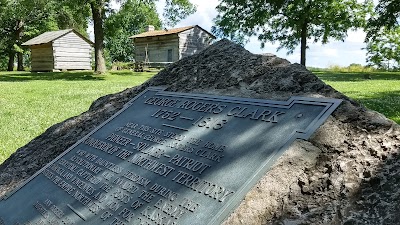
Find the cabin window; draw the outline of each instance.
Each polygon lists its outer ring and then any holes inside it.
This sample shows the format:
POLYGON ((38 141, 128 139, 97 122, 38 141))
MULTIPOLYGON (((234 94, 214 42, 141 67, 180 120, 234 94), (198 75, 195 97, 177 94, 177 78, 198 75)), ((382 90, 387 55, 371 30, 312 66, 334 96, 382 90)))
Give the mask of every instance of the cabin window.
POLYGON ((167 58, 167 62, 172 62, 172 49, 168 49, 167 58))

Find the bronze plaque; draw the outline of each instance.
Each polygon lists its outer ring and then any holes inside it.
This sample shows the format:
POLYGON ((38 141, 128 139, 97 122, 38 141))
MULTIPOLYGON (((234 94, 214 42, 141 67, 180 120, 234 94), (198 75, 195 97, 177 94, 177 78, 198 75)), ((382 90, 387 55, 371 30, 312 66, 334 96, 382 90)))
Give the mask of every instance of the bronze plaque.
POLYGON ((0 224, 108 224, 112 225, 133 224, 181 225, 188 224, 220 224, 238 205, 248 191, 270 167, 273 163, 296 138, 306 139, 318 128, 342 101, 335 99, 321 99, 294 97, 285 102, 194 94, 165 92, 157 88, 149 88, 133 99, 120 111, 39 171, 19 188, 6 196, 0 202, 0 224))

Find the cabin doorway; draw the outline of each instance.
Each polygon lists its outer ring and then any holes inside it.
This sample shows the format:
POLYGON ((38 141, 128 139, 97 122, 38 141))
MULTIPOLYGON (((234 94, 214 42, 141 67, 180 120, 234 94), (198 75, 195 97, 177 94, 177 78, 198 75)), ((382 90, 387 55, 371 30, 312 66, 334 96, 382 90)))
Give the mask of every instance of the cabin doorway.
POLYGON ((167 56, 167 62, 172 62, 172 49, 168 49, 167 56))

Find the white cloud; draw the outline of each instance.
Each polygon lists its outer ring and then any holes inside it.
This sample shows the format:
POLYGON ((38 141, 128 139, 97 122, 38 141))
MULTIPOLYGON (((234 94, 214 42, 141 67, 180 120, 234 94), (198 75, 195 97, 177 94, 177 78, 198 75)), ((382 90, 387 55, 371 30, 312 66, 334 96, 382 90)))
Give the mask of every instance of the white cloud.
POLYGON ((328 57, 334 57, 338 56, 338 52, 337 49, 329 48, 324 48, 322 51, 322 55, 328 57))
POLYGON ((348 32, 348 36, 345 40, 346 42, 357 43, 363 43, 365 39, 366 35, 364 31, 360 30, 355 30, 357 31, 350 31, 348 32))
POLYGON ((213 24, 213 20, 217 15, 216 7, 218 4, 218 0, 206 0, 208 1, 200 0, 192 0, 191 2, 197 6, 197 11, 193 14, 188 17, 177 24, 177 27, 194 25, 198 25, 207 30, 210 31, 213 24))
POLYGON ((121 2, 118 2, 114 0, 110 2, 112 3, 110 4, 111 8, 115 10, 119 10, 121 6, 121 2))
POLYGON ((271 53, 275 54, 277 47, 278 49, 279 44, 270 42, 265 43, 265 45, 263 49, 261 48, 261 44, 257 37, 253 36, 253 38, 252 36, 247 44, 246 42, 245 48, 251 52, 254 53, 258 54, 263 53, 271 53))

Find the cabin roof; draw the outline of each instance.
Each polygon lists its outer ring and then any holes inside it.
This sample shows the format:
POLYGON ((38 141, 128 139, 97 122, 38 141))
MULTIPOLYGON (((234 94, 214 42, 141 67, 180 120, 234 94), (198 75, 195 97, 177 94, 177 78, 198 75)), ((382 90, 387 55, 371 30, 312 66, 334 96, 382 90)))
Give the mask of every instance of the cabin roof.
POLYGON ((51 31, 43 33, 38 36, 33 38, 22 44, 22 45, 27 46, 37 45, 44 44, 51 42, 62 37, 71 32, 73 32, 83 39, 83 40, 92 45, 94 43, 82 35, 78 32, 73 29, 67 29, 65 30, 51 31))
POLYGON ((177 34, 186 31, 195 27, 197 27, 204 31, 208 34, 213 38, 215 38, 216 37, 209 32, 197 25, 192 25, 194 26, 189 26, 178 28, 169 29, 159 30, 150 31, 146 32, 131 36, 130 38, 134 39, 135 38, 149 37, 160 36, 168 35, 173 34, 177 34))

